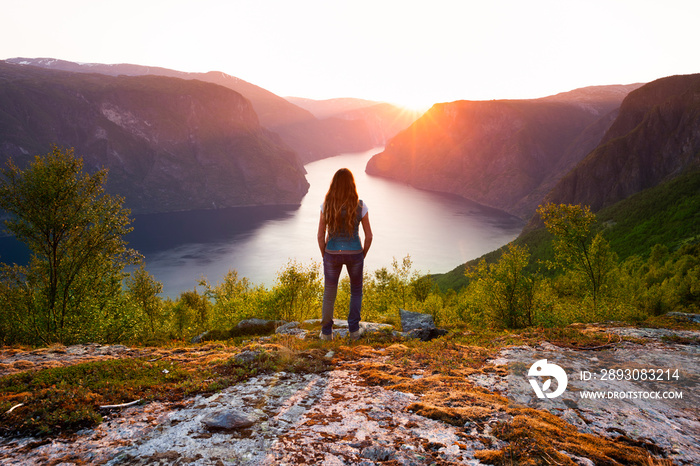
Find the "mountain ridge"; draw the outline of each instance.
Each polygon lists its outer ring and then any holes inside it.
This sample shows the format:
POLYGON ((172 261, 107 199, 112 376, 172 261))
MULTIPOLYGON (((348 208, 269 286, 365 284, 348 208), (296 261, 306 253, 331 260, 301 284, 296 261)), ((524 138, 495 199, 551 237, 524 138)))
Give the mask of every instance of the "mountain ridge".
POLYGON ((412 125, 390 141, 384 151, 371 159, 367 166, 368 174, 387 177, 411 184, 416 187, 455 194, 526 219, 530 217, 541 200, 560 178, 594 148, 612 123, 623 96, 638 85, 587 87, 586 88, 539 99, 521 100, 465 101, 436 104, 412 125))
POLYGON ((376 144, 365 121, 334 118, 317 118, 310 112, 261 87, 221 71, 197 72, 187 72, 158 67, 129 64, 80 63, 51 58, 32 58, 16 57, 4 61, 14 64, 83 73, 96 73, 113 76, 126 75, 130 76, 153 75, 172 77, 189 80, 199 80, 220 85, 238 92, 250 100, 260 120, 261 125, 274 132, 299 155, 300 159, 305 163, 346 152, 352 152, 370 149, 376 144))
POLYGON ((354 98, 339 98, 322 100, 294 97, 287 97, 291 102, 313 113, 317 118, 336 119, 365 122, 373 147, 384 146, 388 141, 402 130, 410 126, 423 113, 416 111, 412 111, 390 103, 354 98))
MULTIPOLYGON (((648 254, 652 246, 658 243, 672 250, 698 242, 698 187, 700 183, 700 74, 667 77, 656 80, 629 93, 618 110, 608 115, 614 119, 596 147, 562 178, 541 201, 545 202, 588 205, 596 212, 616 253, 625 258, 631 254, 640 255, 648 254)), ((548 260, 552 250, 543 245, 549 241, 543 222, 534 214, 515 242, 527 245, 536 260, 548 260)), ((448 288, 465 286, 464 264, 448 272, 435 277, 440 286, 448 288)), ((482 255, 488 262, 495 261, 504 248, 482 255)))
POLYGON ((275 135, 261 126, 250 101, 237 92, 212 83, 161 76, 111 76, 94 73, 78 73, 0 62, 0 158, 11 158, 21 165, 49 151, 52 144, 75 148, 76 154, 84 159, 86 169, 90 171, 104 167, 109 169, 108 191, 125 196, 126 206, 139 213, 264 204, 298 204, 308 188, 304 169, 294 152, 275 135))
POLYGON ((656 80, 630 93, 621 104, 619 114, 597 147, 571 171, 563 177, 546 197, 545 201, 557 203, 581 203, 590 206, 594 212, 687 171, 700 168, 700 74, 667 77, 656 80))
POLYGON ((370 107, 384 102, 347 97, 342 98, 322 99, 315 99, 289 96, 284 98, 293 104, 310 112, 317 118, 321 119, 331 117, 358 109, 370 107))

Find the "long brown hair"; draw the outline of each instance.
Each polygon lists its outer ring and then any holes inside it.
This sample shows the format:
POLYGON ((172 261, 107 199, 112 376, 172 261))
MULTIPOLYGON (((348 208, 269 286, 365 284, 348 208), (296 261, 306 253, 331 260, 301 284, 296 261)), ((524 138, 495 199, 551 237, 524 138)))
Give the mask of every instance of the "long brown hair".
POLYGON ((356 218, 356 213, 359 203, 359 199, 354 178, 351 171, 346 168, 341 168, 334 175, 324 201, 324 219, 327 229, 331 234, 341 232, 348 234, 352 234, 356 218))

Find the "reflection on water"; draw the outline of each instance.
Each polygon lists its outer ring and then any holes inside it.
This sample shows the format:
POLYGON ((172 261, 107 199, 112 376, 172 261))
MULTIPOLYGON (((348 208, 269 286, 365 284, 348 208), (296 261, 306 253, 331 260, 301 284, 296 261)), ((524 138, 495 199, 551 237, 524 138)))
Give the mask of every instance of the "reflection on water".
POLYGON ((151 254, 176 249, 183 246, 200 243, 211 244, 227 243, 242 240, 248 237, 267 222, 291 217, 299 206, 255 206, 253 207, 237 207, 214 210, 207 210, 141 215, 135 216, 133 224, 134 230, 126 239, 143 254, 151 254))
MULTIPOLYGON (((487 208, 458 197, 422 191, 403 184, 367 175, 364 171, 367 160, 380 149, 365 152, 341 155, 306 165, 310 187, 300 206, 258 206, 137 216, 133 224, 135 231, 126 237, 132 247, 145 255, 147 268, 164 286, 165 295, 175 298, 183 291, 194 288, 201 277, 207 277, 211 283, 219 282, 231 268, 257 284, 273 285, 277 272, 291 259, 304 263, 320 262, 321 258, 316 239, 321 204, 335 170, 344 167, 349 168, 355 176, 360 196, 368 206, 374 237, 372 246, 365 263, 369 271, 391 266, 392 260, 410 255, 415 269, 423 273, 442 273, 507 243, 517 236, 523 225, 521 220, 499 211, 487 208)), ((7 255, 21 254, 13 239, 0 240, 0 261, 13 262, 7 255)))
POLYGON ((147 268, 164 285, 166 294, 175 298, 181 291, 193 288, 200 277, 205 276, 213 283, 219 282, 230 268, 254 282, 272 286, 277 273, 290 260, 307 263, 321 259, 316 240, 320 205, 336 170, 345 166, 353 171, 361 198, 367 203, 374 236, 372 247, 366 261, 367 271, 390 266, 393 258, 400 259, 410 254, 416 269, 424 273, 446 272, 467 261, 499 247, 513 239, 521 230, 522 222, 514 217, 453 196, 421 191, 399 183, 365 175, 364 168, 377 149, 367 152, 341 155, 306 165, 310 187, 300 206, 264 206, 152 215, 137 218, 134 224, 135 232, 130 239, 131 245, 146 256, 147 268))

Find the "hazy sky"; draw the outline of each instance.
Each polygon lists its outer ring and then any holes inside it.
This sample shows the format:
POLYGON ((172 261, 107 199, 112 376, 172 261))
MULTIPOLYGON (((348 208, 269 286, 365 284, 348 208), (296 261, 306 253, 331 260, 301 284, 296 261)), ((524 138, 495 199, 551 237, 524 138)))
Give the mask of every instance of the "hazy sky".
POLYGON ((314 98, 355 97, 423 105, 460 99, 533 98, 590 85, 642 83, 670 75, 700 72, 699 34, 700 0, 437 0, 420 1, 402 0, 249 0, 0 0, 3 21, 0 30, 0 59, 16 57, 49 57, 81 62, 128 63, 166 67, 186 71, 223 71, 282 95, 314 98))

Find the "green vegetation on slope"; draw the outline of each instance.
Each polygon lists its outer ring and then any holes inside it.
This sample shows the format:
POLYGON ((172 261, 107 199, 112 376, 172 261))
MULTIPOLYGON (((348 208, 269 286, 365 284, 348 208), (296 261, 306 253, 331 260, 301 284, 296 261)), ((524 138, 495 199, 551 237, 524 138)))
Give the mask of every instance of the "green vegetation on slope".
MULTIPOLYGON (((644 258, 648 257, 655 245, 659 244, 674 252, 684 245, 697 244, 700 240, 700 171, 694 171, 680 176, 655 187, 643 191, 598 212, 597 217, 604 236, 608 240, 613 251, 623 260, 635 255, 644 258)), ((518 245, 527 246, 531 254, 531 262, 528 270, 532 272, 539 268, 537 264, 553 260, 552 236, 543 226, 525 230, 514 242, 518 245)), ((488 253, 483 256, 444 274, 437 274, 432 276, 436 284, 443 290, 451 289, 458 290, 467 285, 468 280, 464 273, 465 267, 476 265, 482 258, 490 263, 497 261, 506 247, 488 253)))
POLYGON ((648 256, 653 246, 659 243, 674 251, 683 246, 700 242, 700 170, 685 174, 651 189, 646 190, 599 212, 598 217, 603 224, 609 225, 605 233, 614 251, 623 259, 633 255, 648 256))

